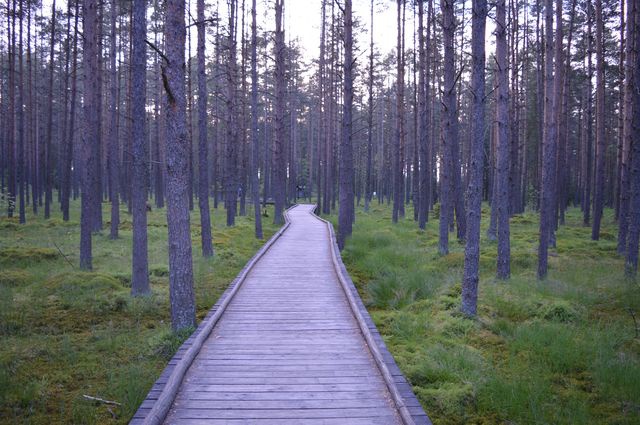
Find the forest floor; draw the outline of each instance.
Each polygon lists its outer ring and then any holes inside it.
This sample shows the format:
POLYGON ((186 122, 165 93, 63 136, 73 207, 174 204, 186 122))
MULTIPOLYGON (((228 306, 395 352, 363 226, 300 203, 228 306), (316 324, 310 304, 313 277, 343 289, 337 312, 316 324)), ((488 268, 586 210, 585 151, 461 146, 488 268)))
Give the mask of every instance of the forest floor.
MULTIPOLYGON (((27 216, 27 225, 19 225, 16 219, 0 218, 0 423, 61 424, 127 423, 169 360, 188 334, 175 335, 171 332, 168 299, 167 237, 165 209, 155 210, 148 214, 149 262, 152 296, 133 299, 129 296, 132 228, 131 219, 124 207, 121 212, 120 240, 109 240, 109 204, 103 204, 106 230, 93 236, 94 272, 79 272, 79 202, 73 202, 71 221, 65 223, 57 217, 46 221, 40 217, 27 216), (98 405, 83 398, 85 394, 119 402, 121 406, 98 405)), ((196 207, 191 220, 197 312, 198 318, 202 318, 263 242, 255 239, 252 216, 238 217, 236 227, 225 228, 225 211, 221 208, 213 213, 215 257, 211 259, 201 258, 199 214, 196 207)), ((277 230, 270 217, 263 220, 266 239, 277 230)))
MULTIPOLYGON (((469 320, 458 314, 464 246, 452 239, 451 254, 442 257, 437 254, 437 220, 431 219, 425 233, 409 218, 391 225, 391 209, 374 202, 368 214, 357 208, 357 221, 342 257, 389 348, 435 424, 640 424, 640 339, 632 315, 640 316, 640 285, 623 277, 623 260, 616 254, 615 225, 607 210, 601 240, 593 243, 577 209, 568 211, 567 224, 558 231, 558 248, 551 250, 549 280, 536 281, 537 213, 527 213, 512 218, 512 280, 505 282, 494 280, 496 243, 486 239, 484 226, 482 232, 479 319, 469 320)), ((165 210, 155 210, 149 214, 149 259, 153 296, 135 299, 130 298, 131 218, 123 209, 120 240, 110 241, 107 229, 94 237, 94 273, 78 272, 79 204, 75 204, 71 222, 29 217, 26 227, 0 217, 0 423, 61 424, 126 423, 186 335, 173 335, 169 325, 166 225, 165 210), (123 403, 120 407, 88 402, 83 393, 123 403)), ((224 228, 224 210, 214 211, 215 258, 206 261, 200 257, 198 209, 192 215, 197 313, 201 319, 261 244, 253 238, 252 216, 238 218, 236 227, 224 228)), ((267 238, 276 230, 269 218, 265 220, 267 238)), ((485 205, 483 225, 489 221, 485 205)))
MULTIPOLYGON (((369 214, 358 210, 352 238, 348 240, 343 255, 345 263, 388 346, 434 424, 640 424, 640 319, 635 324, 633 315, 640 317, 640 284, 624 277, 624 262, 616 253, 616 230, 611 211, 606 211, 601 241, 590 241, 590 228, 583 227, 580 211, 572 209, 557 234, 557 248, 550 251, 550 274, 546 282, 536 280, 538 230, 538 214, 530 212, 511 218, 512 277, 508 282, 494 279, 497 244, 486 239, 489 208, 484 205, 481 250, 481 278, 479 290, 479 313, 477 321, 464 318, 459 312, 464 246, 452 238, 449 256, 438 256, 438 220, 430 219, 426 232, 419 230, 412 219, 406 218, 394 226, 391 222, 391 208, 373 202, 369 214)), ((414 213, 408 208, 407 218, 414 213)))

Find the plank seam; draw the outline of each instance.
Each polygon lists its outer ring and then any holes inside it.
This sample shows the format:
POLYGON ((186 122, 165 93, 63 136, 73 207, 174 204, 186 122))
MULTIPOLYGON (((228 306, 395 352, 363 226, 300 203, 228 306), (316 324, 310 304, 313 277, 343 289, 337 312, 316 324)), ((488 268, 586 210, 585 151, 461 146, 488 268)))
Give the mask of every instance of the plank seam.
MULTIPOLYGON (((288 211, 297 205, 294 205, 283 212, 285 223, 258 251, 249 261, 230 285, 220 299, 212 308, 194 333, 198 335, 192 340, 189 348, 176 363, 153 406, 144 418, 143 425, 159 425, 164 421, 174 401, 186 373, 215 326, 253 267, 266 253, 271 247, 284 233, 290 225, 288 211)), ((140 420, 135 414, 133 419, 140 420)), ((191 340, 192 336, 187 341, 191 340)))

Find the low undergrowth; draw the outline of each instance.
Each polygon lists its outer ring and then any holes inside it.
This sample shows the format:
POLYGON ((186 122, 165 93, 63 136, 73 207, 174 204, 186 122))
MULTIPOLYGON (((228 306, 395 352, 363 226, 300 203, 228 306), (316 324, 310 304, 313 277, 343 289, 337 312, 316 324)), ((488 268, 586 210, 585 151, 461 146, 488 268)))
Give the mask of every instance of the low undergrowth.
MULTIPOLYGON (((342 257, 387 344, 431 419, 437 424, 640 424, 640 344, 632 314, 640 316, 640 286, 624 277, 623 261, 616 253, 615 226, 609 210, 605 216, 602 240, 590 241, 590 228, 582 227, 580 211, 571 210, 557 234, 557 248, 550 251, 550 276, 544 283, 536 280, 538 216, 531 211, 511 219, 512 251, 512 278, 508 281, 495 281, 496 243, 486 239, 483 226, 481 248, 481 275, 478 319, 464 318, 459 312, 464 246, 456 242, 453 233, 449 256, 439 256, 437 251, 438 221, 432 217, 425 232, 409 218, 392 225, 390 207, 372 204, 371 212, 358 211, 353 236, 347 243, 342 257)), ((488 222, 488 209, 484 209, 483 225, 488 222)))
MULTIPOLYGON (((175 334, 171 331, 168 298, 167 234, 165 210, 155 210, 148 214, 149 258, 152 296, 130 298, 131 218, 124 208, 121 213, 120 239, 109 240, 107 222, 104 231, 93 235, 94 272, 82 272, 77 269, 79 238, 79 203, 73 203, 71 222, 29 216, 26 225, 19 225, 15 219, 0 218, 0 423, 65 424, 127 423, 166 364, 189 333, 175 334), (88 401, 82 395, 95 396, 119 402, 122 406, 110 406, 88 401)), ((215 255, 211 260, 200 257, 199 216, 197 210, 191 215, 197 314, 200 320, 248 260, 263 243, 254 239, 252 215, 237 218, 237 226, 225 228, 225 211, 212 210, 215 255)), ((268 217, 264 222, 266 237, 272 236, 275 229, 268 217)), ((108 218, 108 207, 106 203, 103 217, 108 218)))

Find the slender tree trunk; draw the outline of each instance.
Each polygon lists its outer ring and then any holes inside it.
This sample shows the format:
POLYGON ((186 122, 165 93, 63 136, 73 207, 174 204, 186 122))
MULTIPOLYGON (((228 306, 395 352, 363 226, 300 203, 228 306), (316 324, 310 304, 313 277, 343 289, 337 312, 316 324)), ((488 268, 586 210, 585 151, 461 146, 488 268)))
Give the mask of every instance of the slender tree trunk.
POLYGON ((226 98, 227 126, 227 136, 225 154, 225 205, 227 221, 227 226, 233 226, 235 222, 238 195, 237 168, 237 146, 239 141, 238 134, 238 128, 236 92, 236 40, 235 36, 236 28, 236 1, 232 0, 229 4, 229 34, 227 40, 228 57, 227 68, 227 94, 226 98))
POLYGON ((343 103, 342 134, 340 154, 340 180, 338 229, 337 242, 340 249, 344 248, 346 238, 352 234, 352 228, 354 204, 354 172, 352 142, 352 124, 353 92, 353 67, 352 4, 351 0, 345 0, 344 7, 344 47, 343 92, 344 99, 343 103))
POLYGON ((118 239, 119 213, 119 147, 117 107, 117 87, 118 83, 116 63, 117 48, 116 41, 117 0, 111 0, 111 22, 110 45, 110 115, 109 138, 109 154, 108 158, 109 176, 109 184, 111 208, 110 239, 118 239))
POLYGON ((593 146, 593 112, 592 91, 593 69, 592 64, 593 42, 592 30, 593 16, 591 1, 588 0, 586 5, 587 11, 587 55, 587 76, 586 93, 587 111, 586 118, 587 122, 586 129, 586 144, 585 167, 586 175, 584 181, 583 216, 583 226, 589 226, 591 219, 591 204, 592 182, 593 146))
POLYGON ((23 22, 24 8, 23 6, 24 0, 20 0, 19 17, 19 29, 18 52, 18 107, 16 112, 18 124, 18 161, 17 165, 18 171, 17 175, 19 187, 18 188, 20 197, 19 202, 19 223, 26 224, 25 199, 26 184, 25 179, 26 175, 25 170, 25 132, 24 105, 25 101, 24 88, 23 46, 23 22))
MULTIPOLYGON (((420 0, 418 6, 418 50, 419 54, 418 75, 418 131, 420 166, 420 187, 418 221, 420 229, 425 229, 428 218, 428 213, 430 198, 430 189, 431 177, 429 127, 428 122, 430 113, 429 108, 429 96, 430 88, 429 83, 426 78, 427 65, 427 53, 430 49, 425 45, 431 41, 429 36, 425 41, 424 26, 424 0, 420 0)), ((429 0, 429 8, 431 8, 431 0, 429 0)), ((484 54, 481 59, 484 61, 484 54)))
POLYGON ((548 248, 553 225, 553 216, 555 200, 553 187, 555 172, 556 148, 556 138, 555 113, 557 101, 554 95, 553 60, 553 43, 554 39, 553 28, 553 0, 545 0, 545 52, 544 75, 544 120, 543 157, 540 215, 540 228, 538 254, 538 279, 545 279, 547 275, 548 261, 548 248))
POLYGON ((92 270, 92 255, 93 193, 95 186, 95 164, 97 160, 93 154, 93 145, 98 139, 98 104, 100 100, 98 94, 98 39, 97 35, 98 19, 98 0, 83 0, 83 77, 84 97, 83 101, 84 117, 84 131, 82 143, 82 160, 83 166, 81 208, 80 268, 86 270, 92 270))
POLYGON ((275 20, 276 24, 275 35, 275 129, 273 159, 274 157, 274 183, 273 188, 275 209, 274 216, 274 224, 279 225, 284 224, 284 219, 283 215, 286 201, 286 146, 285 117, 286 88, 285 73, 285 50, 284 31, 282 23, 283 16, 284 0, 275 0, 275 20))
POLYGON ((595 0, 596 46, 596 156, 595 187, 594 206, 592 232, 591 236, 592 240, 598 240, 600 235, 600 230, 604 204, 605 188, 605 168, 606 146, 604 126, 605 124, 605 112, 604 49, 604 23, 602 9, 602 0, 595 0))
POLYGON ((189 174, 189 143, 186 126, 185 69, 185 0, 167 0, 165 28, 167 61, 163 68, 163 81, 167 98, 166 122, 167 128, 166 158, 167 166, 167 214, 169 249, 169 276, 172 328, 176 331, 195 326, 195 299, 193 281, 192 248, 190 231, 188 182, 189 174))
POLYGON ((132 57, 132 121, 133 155, 132 198, 133 236, 131 290, 132 296, 146 295, 150 293, 148 269, 147 214, 146 204, 149 187, 148 161, 149 155, 145 128, 146 116, 146 43, 146 0, 133 0, 132 57))
POLYGON ((251 143, 252 141, 250 173, 251 177, 252 199, 254 207, 255 235, 257 239, 263 239, 262 220, 260 206, 260 196, 259 177, 258 173, 259 155, 258 120, 258 84, 257 61, 257 37, 256 0, 252 0, 251 49, 251 143))
MULTIPOLYGON (((472 68, 471 87, 473 103, 471 129, 472 143, 470 155, 469 183, 467 190, 467 231, 465 249, 465 258, 461 300, 461 311, 468 316, 475 316, 477 311, 477 303, 479 275, 480 233, 482 193, 484 162, 485 102, 485 34, 487 11, 487 0, 474 0, 472 6, 472 68)), ((421 26, 422 2, 419 7, 420 21, 421 26)))
POLYGON ((509 96, 508 79, 506 9, 505 0, 498 0, 496 6, 496 40, 497 90, 497 145, 496 202, 492 207, 496 209, 498 245, 497 266, 497 278, 507 280, 510 276, 510 247, 509 206, 510 202, 509 189, 510 148, 509 133, 509 96))
POLYGON ((444 75, 442 123, 441 151, 442 163, 440 173, 440 220, 439 251, 442 256, 449 253, 449 226, 453 222, 454 202, 453 192, 454 186, 453 178, 454 164, 452 141, 455 136, 456 104, 456 84, 454 72, 455 61, 454 46, 455 29, 454 4, 453 0, 441 0, 444 53, 444 75))
POLYGON ((56 4, 56 0, 53 0, 52 4, 51 33, 51 38, 48 71, 48 102, 46 156, 45 193, 45 208, 44 215, 45 219, 50 218, 50 212, 52 199, 53 183, 53 122, 53 83, 54 63, 55 41, 56 4))
POLYGON ((373 91, 374 69, 374 41, 373 34, 374 12, 374 0, 371 0, 370 17, 370 45, 368 86, 368 107, 367 124, 368 126, 367 141, 366 174, 365 179, 365 198, 364 211, 368 213, 372 195, 372 180, 373 138, 373 91))
POLYGON ((621 166, 620 185, 619 228, 617 250, 619 254, 625 254, 627 247, 627 238, 628 234, 630 213, 629 207, 630 197, 630 169, 633 115, 633 106, 634 84, 633 86, 635 55, 637 54, 637 47, 634 48, 634 31, 638 33, 637 13, 635 4, 630 2, 626 12, 627 16, 626 35, 625 56, 626 60, 624 70, 624 96, 623 143, 622 162, 621 166))
POLYGON ((397 0, 397 68, 397 79, 396 83, 397 87, 396 100, 396 131, 394 143, 394 153, 393 158, 394 162, 393 171, 393 208, 392 221, 397 224, 403 205, 403 187, 402 183, 404 162, 402 156, 402 145, 404 141, 404 68, 403 64, 404 60, 403 41, 403 18, 402 14, 405 0, 397 0))
POLYGON ((635 18, 633 27, 632 38, 628 38, 628 43, 634 43, 633 49, 635 54, 626 57, 632 69, 632 99, 631 103, 632 119, 632 127, 630 132, 631 140, 630 142, 632 151, 630 154, 631 159, 630 166, 630 187, 631 191, 630 198, 629 215, 628 246, 626 260, 626 273, 630 276, 636 276, 638 267, 638 255, 640 240, 640 55, 638 51, 640 44, 640 6, 638 0, 632 0, 628 5, 635 10, 631 12, 635 18))
POLYGON ((198 40, 197 44, 198 102, 198 181, 199 196, 198 199, 200 214, 202 253, 203 257, 209 257, 213 255, 213 250, 209 204, 208 154, 207 129, 207 94, 205 64, 205 33, 206 29, 205 25, 204 0, 197 0, 197 34, 198 40))

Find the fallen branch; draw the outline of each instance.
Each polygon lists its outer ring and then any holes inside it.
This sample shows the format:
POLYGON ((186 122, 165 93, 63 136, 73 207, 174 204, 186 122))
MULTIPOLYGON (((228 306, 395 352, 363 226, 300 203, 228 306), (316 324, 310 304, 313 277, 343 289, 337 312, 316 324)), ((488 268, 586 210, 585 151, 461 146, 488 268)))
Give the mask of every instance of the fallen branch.
POLYGON ((98 397, 94 397, 89 395, 83 395, 83 398, 87 399, 87 400, 99 402, 105 404, 112 405, 121 406, 121 403, 114 401, 103 399, 98 397))
POLYGON ((62 257, 69 263, 71 267, 75 269, 75 267, 74 265, 69 259, 62 251, 58 245, 54 242, 52 240, 53 245, 55 246, 62 257))

